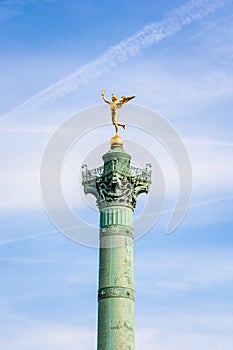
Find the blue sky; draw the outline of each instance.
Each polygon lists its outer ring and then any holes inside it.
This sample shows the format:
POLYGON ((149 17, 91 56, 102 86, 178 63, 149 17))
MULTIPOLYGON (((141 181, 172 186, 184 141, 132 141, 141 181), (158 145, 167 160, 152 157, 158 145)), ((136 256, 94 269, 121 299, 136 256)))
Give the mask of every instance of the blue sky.
MULTIPOLYGON (((233 1, 148 1, 127 1, 109 2, 105 1, 21 0, 0 1, 0 89, 1 195, 0 209, 1 221, 0 256, 1 283, 0 292, 0 337, 3 349, 33 350, 92 349, 96 347, 96 299, 98 264, 98 250, 76 244, 59 233, 50 221, 45 211, 40 192, 40 165, 47 143, 59 125, 73 115, 87 108, 101 104, 101 88, 107 88, 107 94, 136 95, 135 103, 158 112, 166 118, 179 133, 189 153, 193 171, 193 195, 189 210, 181 224, 170 236, 166 234, 169 211, 176 197, 177 187, 177 174, 169 156, 160 145, 143 133, 127 128, 125 138, 135 137, 159 162, 165 178, 167 195, 165 210, 157 224, 144 236, 135 242, 136 334, 137 349, 154 348, 159 350, 178 349, 230 350, 232 346, 233 307, 232 303, 233 281, 232 215, 233 189, 232 149, 233 45, 233 1), (165 35, 159 39, 156 25, 160 25, 165 35), (180 28, 176 29, 177 15, 180 19, 180 28)), ((98 220, 98 213, 85 202, 76 174, 83 161, 89 159, 95 145, 109 140, 113 130, 111 126, 86 133, 85 139, 74 146, 64 166, 64 190, 71 207, 85 220, 98 220)), ((95 163, 102 165, 101 153, 95 163)), ((137 159, 133 161, 144 164, 144 159, 137 159)), ((103 124, 108 120, 103 115, 103 124)))

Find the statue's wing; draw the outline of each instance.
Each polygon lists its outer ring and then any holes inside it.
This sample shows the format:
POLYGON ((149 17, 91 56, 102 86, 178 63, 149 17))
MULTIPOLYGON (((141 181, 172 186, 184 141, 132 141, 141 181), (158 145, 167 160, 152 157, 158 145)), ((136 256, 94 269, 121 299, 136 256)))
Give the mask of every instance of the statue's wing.
POLYGON ((131 96, 125 97, 127 96, 122 96, 120 100, 119 100, 117 104, 117 108, 123 107, 121 106, 126 103, 132 99, 136 97, 135 96, 131 96))
POLYGON ((135 96, 131 96, 125 97, 127 96, 122 96, 120 102, 125 103, 126 103, 132 99, 136 97, 135 96))

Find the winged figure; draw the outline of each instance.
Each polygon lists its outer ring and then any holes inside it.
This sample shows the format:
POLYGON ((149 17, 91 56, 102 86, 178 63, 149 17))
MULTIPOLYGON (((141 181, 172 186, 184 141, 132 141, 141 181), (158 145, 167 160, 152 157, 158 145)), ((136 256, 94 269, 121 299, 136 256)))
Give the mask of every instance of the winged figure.
POLYGON ((118 114, 117 110, 122 107, 122 105, 126 103, 132 99, 136 97, 135 96, 131 96, 125 97, 127 96, 122 96, 120 100, 118 98, 116 95, 112 94, 112 100, 110 101, 105 97, 105 93, 106 89, 104 89, 103 88, 101 97, 102 97, 104 101, 110 105, 112 120, 113 125, 115 126, 116 134, 118 135, 119 126, 123 127, 125 130, 125 124, 119 123, 118 120, 118 114))

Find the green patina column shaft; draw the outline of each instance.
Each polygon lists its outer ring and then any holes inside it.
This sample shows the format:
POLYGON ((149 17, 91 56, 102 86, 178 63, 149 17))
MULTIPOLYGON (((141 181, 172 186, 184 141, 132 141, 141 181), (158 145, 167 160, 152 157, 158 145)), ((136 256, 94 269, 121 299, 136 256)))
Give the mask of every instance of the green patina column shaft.
POLYGON ((146 169, 141 169, 135 168, 130 165, 131 156, 124 151, 122 144, 116 139, 112 142, 111 149, 103 156, 104 166, 89 171, 85 165, 82 173, 84 190, 86 194, 91 193, 96 197, 100 213, 99 283, 98 300, 98 350, 135 350, 134 311, 134 245, 133 222, 133 212, 136 205, 137 196, 141 193, 148 193, 151 180, 151 174, 150 165, 147 165, 146 169))

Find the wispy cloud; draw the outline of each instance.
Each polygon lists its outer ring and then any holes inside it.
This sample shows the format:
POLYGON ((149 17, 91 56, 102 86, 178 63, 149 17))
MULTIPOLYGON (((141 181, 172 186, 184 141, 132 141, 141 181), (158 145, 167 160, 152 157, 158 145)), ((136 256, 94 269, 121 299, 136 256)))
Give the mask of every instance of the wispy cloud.
MULTIPOLYGON (((196 202, 189 205, 189 208, 199 207, 206 206, 212 204, 218 203, 226 201, 230 201, 233 200, 233 196, 229 196, 225 197, 220 197, 208 200, 196 202)), ((164 209, 162 212, 163 214, 170 213, 175 209, 164 209)), ((176 209, 178 210, 182 210, 184 208, 180 207, 176 209)))
MULTIPOLYGON (((42 324, 31 319, 24 319, 22 318, 17 321, 21 323, 16 328, 14 327, 15 319, 12 320, 13 325, 6 329, 5 323, 3 326, 6 333, 1 335, 1 341, 2 347, 6 350, 14 349, 23 350, 27 350, 32 349, 36 350, 43 349, 50 350, 54 349, 61 350, 68 348, 72 350, 77 348, 77 347, 83 350, 89 350, 94 348, 95 344, 95 333, 94 331, 84 327, 79 327, 72 325, 62 324, 58 324, 45 320, 42 324)), ((8 322, 6 326, 9 326, 8 322)))
MULTIPOLYGON (((41 237, 46 236, 53 234, 56 234, 60 232, 58 229, 53 229, 55 230, 51 230, 40 232, 35 234, 24 236, 19 237, 8 240, 6 240, 0 241, 0 246, 2 245, 6 245, 14 243, 16 243, 27 240, 36 239, 41 237)), ((72 226, 67 228, 68 229, 81 229, 82 227, 81 225, 80 228, 77 224, 76 226, 72 226)))
POLYGON ((16 107, 4 116, 9 116, 18 111, 24 110, 26 108, 35 108, 46 102, 58 99, 66 95, 92 80, 97 78, 110 69, 118 64, 126 61, 137 54, 142 50, 149 47, 165 38, 173 35, 178 32, 184 27, 214 11, 232 0, 212 0, 211 2, 208 0, 191 0, 184 5, 167 14, 164 19, 147 25, 135 34, 123 40, 118 44, 111 47, 100 56, 94 60, 82 66, 70 75, 45 89, 30 98, 20 105, 16 107))
POLYGON ((74 264, 83 265, 83 261, 79 260, 65 260, 51 259, 37 258, 19 257, 8 257, 4 258, 0 258, 0 262, 9 263, 13 263, 36 264, 74 264))
POLYGON ((229 147, 233 147, 233 142, 229 141, 224 141, 207 138, 203 139, 197 138, 186 138, 188 139, 183 139, 184 143, 193 145, 208 146, 212 146, 229 147))
POLYGON ((33 128, 29 126, 30 127, 10 127, 2 128, 0 129, 0 133, 11 133, 16 134, 14 133, 25 134, 49 134, 54 132, 55 126, 54 127, 42 126, 37 126, 33 127, 33 128))
MULTIPOLYGON (((228 350, 232 349, 232 336, 231 332, 232 318, 231 314, 216 313, 209 317, 205 317, 201 314, 193 313, 181 314, 177 311, 175 315, 170 312, 166 315, 160 315, 157 310, 153 314, 153 318, 150 318, 148 314, 144 314, 144 319, 150 319, 150 325, 146 326, 147 322, 139 319, 136 332, 136 348, 140 350, 148 348, 155 348, 159 350, 168 350, 172 349, 177 350, 184 349, 197 350, 195 349, 217 350, 221 349, 228 350)), ((20 316, 12 313, 9 321, 4 319, 2 322, 2 330, 6 332, 2 334, 1 341, 2 347, 6 350, 14 349, 21 350, 38 350, 42 349, 46 350, 50 350, 54 349, 61 350, 68 348, 71 350, 77 349, 88 350, 95 348, 96 344, 96 334, 93 323, 88 326, 82 327, 72 324, 53 322, 46 320, 40 321, 20 316), (15 322, 20 325, 16 328, 15 322)), ((79 310, 77 310, 77 318, 80 318, 79 310)))
MULTIPOLYGON (((27 240, 35 239, 50 235, 59 233, 59 230, 55 229, 54 230, 50 230, 41 232, 35 234, 23 236, 15 238, 8 240, 4 240, 0 241, 0 246, 12 244, 20 242, 27 240)), ((190 204, 190 208, 195 207, 199 207, 217 203, 233 200, 233 196, 230 196, 226 197, 221 197, 210 199, 211 200, 202 201, 190 204)), ((174 210, 172 209, 164 209, 162 212, 163 214, 170 213, 174 210)), ((154 215, 154 213, 149 213, 147 214, 142 214, 145 215, 154 215)), ((11 262, 17 262, 12 259, 11 262)), ((70 227, 73 228, 78 228, 77 226, 75 227, 70 227)), ((178 208, 178 210, 180 209, 182 208, 178 208)))
POLYGON ((199 207, 211 204, 218 203, 226 201, 230 201, 233 200, 233 196, 230 196, 226 197, 221 197, 209 200, 203 201, 198 202, 190 204, 191 209, 193 207, 199 207))
POLYGON ((232 347, 232 315, 228 314, 215 314, 204 318, 202 315, 188 314, 184 314, 180 315, 180 310, 176 310, 174 315, 171 311, 166 315, 162 315, 154 312, 154 317, 150 318, 147 313, 145 317, 144 316, 145 321, 138 322, 139 326, 136 335, 136 348, 140 350, 148 348, 155 348, 161 350, 176 350, 185 349, 194 350, 198 349, 215 350, 221 350, 219 349, 230 350, 232 347), (146 320, 146 316, 150 321, 150 325, 146 320), (142 326, 147 323, 148 327, 142 326))
POLYGON ((0 241, 0 246, 2 245, 6 245, 19 242, 26 240, 34 239, 49 235, 53 234, 58 232, 58 230, 54 229, 56 230, 51 230, 38 233, 30 235, 24 236, 19 237, 8 240, 0 241))
POLYGON ((152 298, 156 296, 164 296, 176 293, 180 294, 191 290, 212 288, 213 286, 222 285, 228 283, 232 283, 233 279, 233 257, 231 249, 206 249, 200 252, 196 251, 184 253, 182 252, 161 252, 156 254, 156 259, 154 254, 150 255, 147 251, 147 256, 138 256, 136 265, 137 277, 139 281, 137 285, 138 293, 152 298), (153 280, 148 277, 153 275, 153 280))
MULTIPOLYGON (((147 62, 147 66, 143 71, 143 75, 137 75, 137 96, 144 96, 145 94, 145 86, 147 92, 144 100, 144 104, 151 107, 164 115, 173 116, 175 121, 181 119, 181 115, 187 117, 187 110, 189 118, 183 122, 188 123, 190 129, 190 123, 200 118, 201 113, 208 108, 213 108, 213 106, 218 106, 218 103, 223 101, 232 100, 233 92, 233 86, 232 69, 229 69, 224 66, 216 66, 215 61, 223 53, 220 45, 210 43, 215 47, 216 53, 213 59, 204 59, 197 63, 198 58, 194 55, 193 59, 188 58, 181 70, 174 68, 170 68, 171 63, 157 63, 153 69, 153 61, 147 62)), ((215 113, 213 111, 212 115, 204 114, 202 122, 205 131, 207 127, 207 120, 204 118, 211 118, 216 123, 217 114, 218 110, 217 107, 215 113)), ((203 55, 208 56, 209 52, 212 48, 212 46, 200 51, 203 55)), ((231 59, 230 55, 226 52, 224 60, 231 59)), ((132 74, 132 69, 125 74, 132 74)), ((219 129, 219 123, 216 127, 219 129)), ((208 126, 208 132, 211 130, 208 126)), ((220 129, 224 128, 223 124, 220 129)), ((135 69, 135 65, 132 67, 135 69)))

